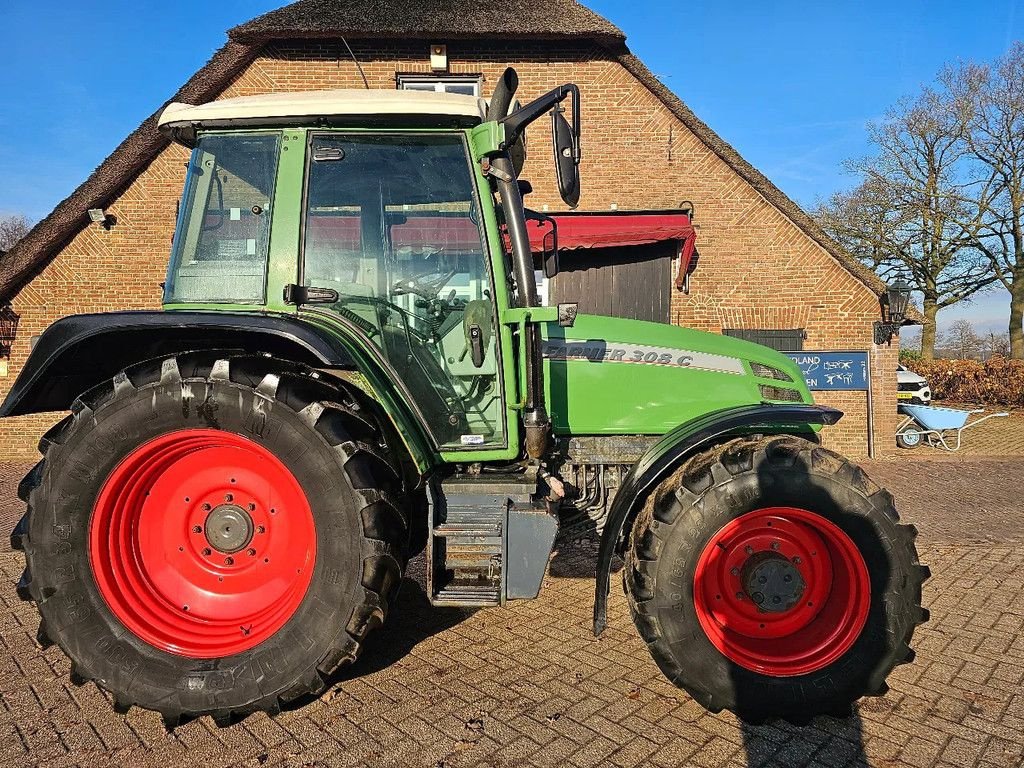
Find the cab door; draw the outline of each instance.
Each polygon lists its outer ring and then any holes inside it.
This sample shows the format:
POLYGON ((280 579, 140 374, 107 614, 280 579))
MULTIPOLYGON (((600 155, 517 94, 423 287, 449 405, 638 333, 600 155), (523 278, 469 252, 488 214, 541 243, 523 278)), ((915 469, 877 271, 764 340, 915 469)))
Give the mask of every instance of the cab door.
POLYGON ((490 451, 509 447, 494 290, 489 255, 469 152, 463 133, 426 132, 314 132, 309 135, 302 244, 302 284, 331 303, 320 306, 372 344, 411 399, 441 451, 490 451))

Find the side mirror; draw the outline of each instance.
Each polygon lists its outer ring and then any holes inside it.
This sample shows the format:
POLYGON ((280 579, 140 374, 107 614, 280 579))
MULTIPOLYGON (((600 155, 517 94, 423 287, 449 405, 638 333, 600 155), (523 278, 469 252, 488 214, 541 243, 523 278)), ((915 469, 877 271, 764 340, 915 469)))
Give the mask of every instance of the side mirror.
POLYGON ((550 279, 555 277, 559 272, 559 255, 557 231, 557 227, 553 227, 550 232, 544 234, 542 255, 543 263, 543 270, 545 277, 550 279))
POLYGON ((578 206, 580 198, 580 183, 579 164, 580 160, 578 126, 571 126, 564 116, 564 110, 559 106, 552 111, 552 130, 557 177, 560 196, 567 205, 574 209, 578 206))
MULTIPOLYGON (((551 216, 525 208, 524 212, 526 219, 547 227, 543 234, 539 251, 534 252, 540 256, 541 267, 545 276, 550 279, 556 276, 560 270, 560 265, 557 222, 551 216)), ((536 259, 534 263, 536 269, 536 259)))

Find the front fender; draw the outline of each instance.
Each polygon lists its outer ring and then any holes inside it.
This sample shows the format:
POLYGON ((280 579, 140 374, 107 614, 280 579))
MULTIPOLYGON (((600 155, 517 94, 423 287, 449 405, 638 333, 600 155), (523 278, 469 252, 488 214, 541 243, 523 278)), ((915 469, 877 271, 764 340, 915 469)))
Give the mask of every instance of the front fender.
POLYGON ((667 434, 644 454, 628 473, 616 495, 609 511, 599 547, 594 612, 594 634, 599 636, 606 626, 611 564, 613 556, 625 532, 626 523, 635 517, 651 490, 680 465, 683 460, 731 436, 757 431, 774 434, 797 432, 815 426, 836 424, 843 415, 840 411, 823 406, 796 404, 755 404, 715 411, 685 423, 667 434))

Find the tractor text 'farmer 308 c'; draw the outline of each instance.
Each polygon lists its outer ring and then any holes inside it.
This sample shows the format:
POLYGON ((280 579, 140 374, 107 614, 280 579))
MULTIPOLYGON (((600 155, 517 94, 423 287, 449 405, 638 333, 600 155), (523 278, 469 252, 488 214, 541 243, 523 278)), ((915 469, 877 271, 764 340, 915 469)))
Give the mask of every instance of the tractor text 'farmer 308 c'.
MULTIPOLYGON (((11 537, 28 562, 18 593, 39 606, 41 643, 56 642, 71 659, 75 679, 99 683, 121 707, 157 709, 169 724, 207 713, 222 724, 320 692, 338 667, 355 659, 391 608, 408 559, 426 549, 429 598, 438 606, 493 606, 538 595, 560 519, 593 523, 601 531, 593 627, 603 631, 613 555, 623 556, 625 588, 636 625, 664 674, 711 710, 731 709, 750 721, 845 713, 859 696, 881 694, 891 668, 912 658, 911 635, 925 617, 913 527, 899 524, 892 497, 850 462, 818 445, 817 432, 842 414, 813 404, 796 366, 777 352, 743 341, 671 326, 580 314, 572 306, 538 307, 522 168, 525 127, 550 112, 558 187, 570 207, 579 202, 580 91, 567 84, 522 107, 513 101, 518 79, 509 69, 487 103, 471 97, 418 92, 339 91, 250 97, 165 109, 160 128, 193 150, 165 287, 164 310, 66 317, 44 332, 2 408, 2 416, 70 410, 41 440, 43 459, 19 486, 28 510, 11 537)), ((557 272, 557 238, 552 230, 537 264, 557 272)))

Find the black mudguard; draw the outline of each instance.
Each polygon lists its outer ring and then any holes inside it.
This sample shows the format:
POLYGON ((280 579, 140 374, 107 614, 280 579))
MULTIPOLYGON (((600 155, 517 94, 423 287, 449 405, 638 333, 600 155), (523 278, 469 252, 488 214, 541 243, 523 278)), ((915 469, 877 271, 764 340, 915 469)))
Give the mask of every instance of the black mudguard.
POLYGON ((598 555, 594 618, 594 633, 599 636, 607 624, 607 598, 609 593, 612 558, 622 543, 627 532, 627 523, 635 518, 651 490, 690 456, 735 435, 763 432, 767 434, 808 433, 813 425, 832 425, 844 416, 840 411, 823 406, 796 404, 791 405, 755 404, 716 411, 681 425, 660 440, 632 467, 615 496, 603 531, 598 555))
POLYGON ((30 356, 0 409, 0 417, 69 409, 75 397, 132 364, 145 360, 201 349, 242 350, 268 354, 319 368, 355 368, 354 361, 339 342, 317 328, 296 318, 282 315, 189 311, 138 311, 69 316, 55 322, 39 337, 30 356))

